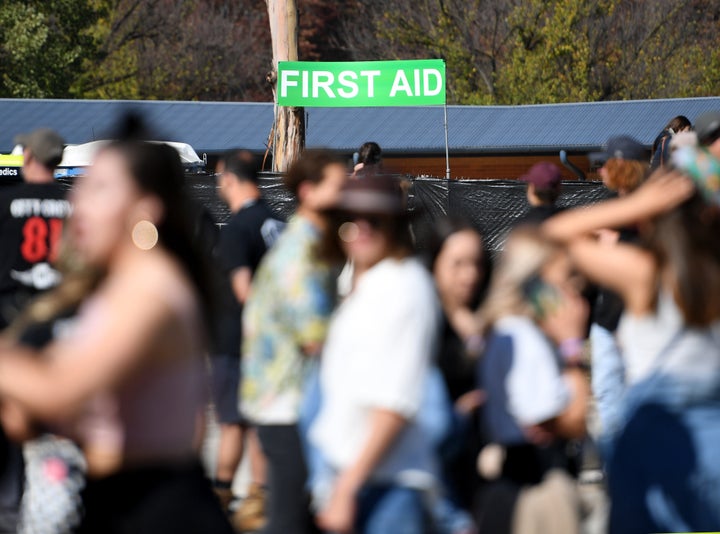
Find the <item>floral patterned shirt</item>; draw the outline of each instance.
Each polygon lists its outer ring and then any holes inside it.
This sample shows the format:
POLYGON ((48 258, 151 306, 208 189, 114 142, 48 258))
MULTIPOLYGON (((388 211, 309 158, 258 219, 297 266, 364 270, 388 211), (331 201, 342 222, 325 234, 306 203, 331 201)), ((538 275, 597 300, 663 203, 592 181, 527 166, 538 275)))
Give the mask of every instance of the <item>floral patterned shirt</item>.
POLYGON ((305 345, 324 342, 330 316, 334 306, 334 280, 330 269, 315 257, 315 249, 320 238, 319 230, 304 218, 294 215, 278 240, 262 260, 254 277, 250 294, 244 308, 243 323, 242 378, 240 389, 240 408, 245 417, 257 424, 292 424, 297 422, 307 369, 308 357, 301 350, 305 345))

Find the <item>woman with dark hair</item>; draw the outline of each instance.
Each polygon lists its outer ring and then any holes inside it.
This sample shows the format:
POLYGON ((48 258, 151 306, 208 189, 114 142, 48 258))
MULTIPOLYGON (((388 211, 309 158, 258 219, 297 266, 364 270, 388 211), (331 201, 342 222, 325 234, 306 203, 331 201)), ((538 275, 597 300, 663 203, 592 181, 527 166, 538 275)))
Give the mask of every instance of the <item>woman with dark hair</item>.
POLYGON ((354 169, 353 176, 357 177, 377 174, 381 171, 382 157, 382 151, 380 146, 374 142, 365 142, 360 148, 358 152, 354 154, 354 169))
POLYGON ((545 223, 544 231, 549 237, 568 244, 575 265, 591 279, 619 293, 626 307, 617 332, 625 365, 621 420, 615 434, 608 463, 611 503, 610 532, 640 532, 714 530, 720 528, 720 468, 717 445, 720 435, 720 240, 720 211, 711 194, 703 197, 704 189, 716 187, 717 171, 711 175, 700 173, 696 188, 691 180, 676 172, 656 174, 634 193, 581 210, 571 210, 545 223), (640 233, 641 244, 620 243, 611 248, 600 246, 590 235, 596 228, 616 228, 637 223, 640 233), (668 428, 683 428, 683 434, 666 439, 668 428))
POLYGON ((86 176, 78 181, 73 192, 74 211, 70 223, 69 239, 78 256, 100 276, 80 306, 72 329, 40 350, 13 347, 0 350, 0 396, 19 405, 29 417, 51 425, 77 440, 87 459, 88 480, 82 495, 85 514, 78 532, 232 532, 198 463, 196 447, 199 417, 205 404, 203 356, 206 334, 203 318, 210 312, 202 255, 196 249, 181 163, 174 149, 166 145, 133 140, 113 141, 100 150, 86 176))
POLYGON ((435 234, 430 244, 431 269, 443 308, 445 318, 439 360, 439 365, 444 377, 452 400, 456 401, 466 393, 474 389, 475 383, 474 369, 476 361, 467 354, 475 351, 479 333, 475 312, 490 275, 490 257, 484 246, 482 235, 468 222, 455 218, 448 218, 438 221, 434 226, 435 234))
POLYGON ((336 207, 335 224, 331 228, 335 247, 326 252, 342 252, 354 265, 354 288, 334 314, 323 351, 320 373, 321 403, 320 410, 310 429, 310 439, 329 465, 330 472, 325 485, 316 486, 315 496, 319 507, 318 524, 329 532, 349 533, 426 532, 424 494, 434 485, 432 444, 418 419, 438 330, 439 307, 431 276, 413 253, 402 190, 392 177, 374 176, 348 182, 336 207))
POLYGON ((670 161, 671 148, 670 143, 673 137, 678 133, 692 130, 692 125, 690 121, 687 117, 681 115, 673 118, 669 122, 663 129, 653 142, 652 152, 650 168, 654 170, 661 166, 667 165, 670 161))
POLYGON ((476 310, 489 280, 490 270, 490 257, 484 246, 482 235, 468 222, 459 218, 449 217, 435 222, 433 236, 429 245, 430 265, 442 306, 443 313, 437 362, 448 397, 449 418, 453 423, 441 438, 437 448, 441 465, 441 474, 444 490, 436 509, 441 532, 460 533, 473 532, 475 528, 470 515, 473 497, 478 481, 475 463, 481 438, 474 416, 483 399, 483 393, 477 389, 475 368, 482 346, 482 339, 477 321, 476 310))

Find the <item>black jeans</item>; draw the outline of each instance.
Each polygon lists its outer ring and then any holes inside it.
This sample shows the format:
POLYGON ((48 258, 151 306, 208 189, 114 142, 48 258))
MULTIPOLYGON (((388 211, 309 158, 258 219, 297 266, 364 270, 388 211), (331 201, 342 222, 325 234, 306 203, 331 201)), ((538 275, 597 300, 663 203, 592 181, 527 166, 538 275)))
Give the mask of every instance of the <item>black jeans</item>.
POLYGON ((297 425, 258 425, 257 430, 263 452, 268 462, 268 498, 266 513, 268 522, 263 530, 263 534, 302 534, 319 532, 310 511, 310 499, 306 485, 308 474, 297 425))

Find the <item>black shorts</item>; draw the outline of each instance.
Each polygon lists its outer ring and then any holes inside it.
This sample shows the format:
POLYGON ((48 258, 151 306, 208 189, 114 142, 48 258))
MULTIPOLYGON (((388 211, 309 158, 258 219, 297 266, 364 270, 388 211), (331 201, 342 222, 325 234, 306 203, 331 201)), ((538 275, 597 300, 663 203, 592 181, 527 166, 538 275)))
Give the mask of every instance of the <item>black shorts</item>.
POLYGON ((199 534, 233 534, 232 528, 212 491, 210 483, 205 477, 199 463, 193 462, 186 465, 128 469, 100 480, 89 479, 82 493, 85 516, 76 534, 119 534, 131 532, 135 534, 199 534))
POLYGON ((214 355, 210 357, 211 375, 211 395, 218 421, 222 424, 243 424, 244 420, 240 414, 238 389, 240 384, 240 358, 236 355, 214 355))

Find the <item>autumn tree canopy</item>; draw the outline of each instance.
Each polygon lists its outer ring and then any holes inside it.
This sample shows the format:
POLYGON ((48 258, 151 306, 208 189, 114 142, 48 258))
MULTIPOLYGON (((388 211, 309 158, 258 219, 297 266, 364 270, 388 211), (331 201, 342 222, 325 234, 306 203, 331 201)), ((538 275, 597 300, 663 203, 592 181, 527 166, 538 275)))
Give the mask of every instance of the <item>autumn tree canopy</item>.
MULTIPOLYGON (((350 0, 297 0, 299 15, 299 59, 320 61, 443 58, 447 61, 449 102, 469 104, 510 104, 720 95, 720 49, 716 30, 720 25, 720 4, 711 0, 658 0, 650 3, 625 0, 350 0)), ((215 100, 228 101, 270 101, 273 93, 265 77, 272 67, 270 31, 265 0, 6 0, 0 3, 0 97, 215 100)))

